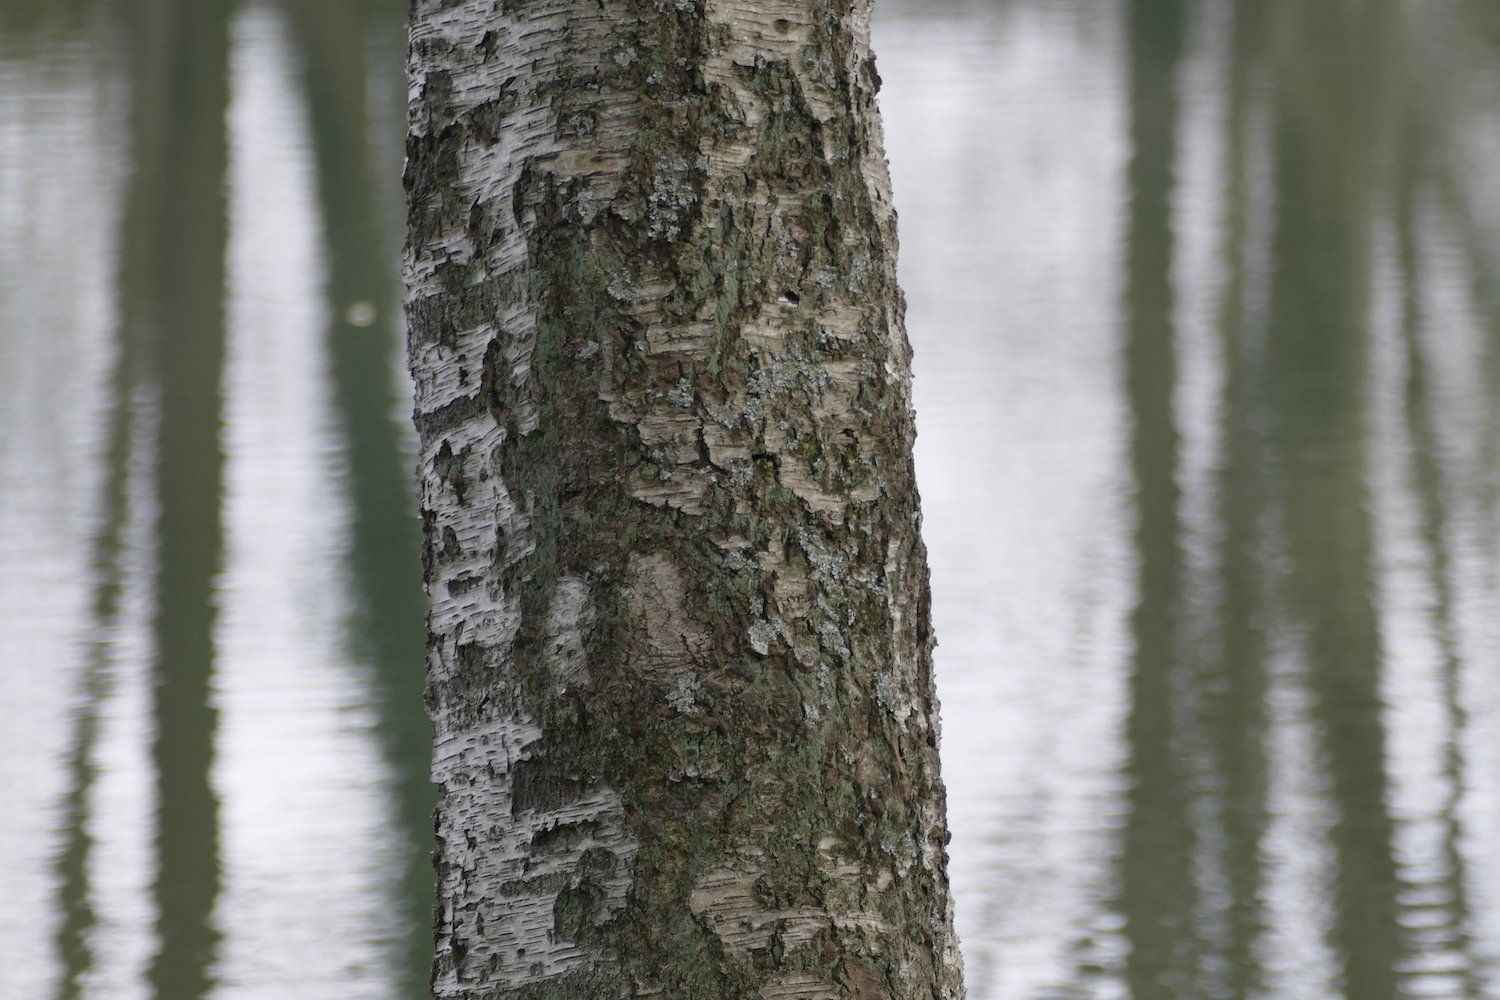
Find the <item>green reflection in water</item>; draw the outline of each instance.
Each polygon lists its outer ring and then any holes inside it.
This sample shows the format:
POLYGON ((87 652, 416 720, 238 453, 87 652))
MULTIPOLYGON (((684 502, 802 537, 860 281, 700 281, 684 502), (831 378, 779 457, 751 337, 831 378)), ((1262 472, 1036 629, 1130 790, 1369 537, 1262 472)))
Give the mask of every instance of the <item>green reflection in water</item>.
POLYGON ((368 77, 366 39, 372 32, 400 25, 399 11, 355 0, 330 0, 312 5, 294 0, 286 5, 300 50, 311 123, 329 269, 327 304, 331 321, 327 334, 350 468, 353 548, 350 570, 358 607, 351 628, 355 649, 375 666, 383 734, 396 781, 397 805, 404 839, 398 916, 407 933, 400 955, 398 995, 425 996, 431 952, 432 874, 428 858, 435 798, 429 775, 431 731, 423 706, 424 598, 419 586, 419 529, 409 466, 393 416, 399 409, 392 369, 401 325, 396 270, 400 241, 388 223, 400 214, 380 211, 399 190, 394 169, 385 177, 374 177, 371 129, 387 123, 367 108, 368 77))
MULTIPOLYGON (((1444 176, 1445 139, 1423 123, 1444 119, 1446 92, 1429 64, 1400 4, 1381 2, 1354 5, 1234 4, 1225 72, 1224 283, 1219 314, 1223 377, 1216 479, 1217 579, 1201 581, 1218 597, 1212 623, 1185 620, 1178 434, 1171 401, 1178 387, 1171 284, 1176 113, 1185 6, 1169 0, 1133 0, 1127 7, 1130 160, 1124 348, 1139 567, 1129 721, 1131 792, 1119 876, 1128 945, 1127 984, 1132 997, 1247 997, 1264 989, 1262 840, 1267 828, 1268 628, 1290 639, 1310 701, 1333 814, 1330 944, 1345 997, 1401 996, 1410 960, 1445 955, 1442 970, 1451 995, 1483 996, 1472 950, 1459 806, 1464 779, 1459 736, 1467 722, 1461 702, 1446 487, 1420 328, 1421 271, 1413 203, 1418 190, 1458 191, 1444 176), (1444 740, 1443 862, 1431 898, 1443 899, 1443 919, 1416 932, 1401 927, 1404 886, 1396 863, 1382 683, 1387 664, 1373 583, 1376 564, 1370 481, 1372 299, 1379 278, 1372 246, 1377 222, 1394 202, 1403 290, 1404 416, 1413 456, 1412 483, 1425 548, 1450 737, 1444 740), (1271 264, 1262 316, 1250 293, 1246 244, 1250 215, 1267 208, 1246 179, 1256 140, 1249 116, 1262 102, 1269 132, 1271 264), (1217 856, 1220 901, 1193 867, 1217 856)), ((1458 231, 1475 303, 1486 311, 1488 260, 1477 235, 1458 231)))
POLYGON ((1132 147, 1127 174, 1129 201, 1125 293, 1126 327, 1124 339, 1126 387, 1132 421, 1129 456, 1137 487, 1138 603, 1131 618, 1134 653, 1128 724, 1131 786, 1120 877, 1125 933, 1131 947, 1125 976, 1133 997, 1188 996, 1191 988, 1192 890, 1189 864, 1193 843, 1183 792, 1188 782, 1180 721, 1188 665, 1180 655, 1180 621, 1183 567, 1179 541, 1178 436, 1173 414, 1173 392, 1177 376, 1170 277, 1173 248, 1171 200, 1178 123, 1175 76, 1183 45, 1184 13, 1180 0, 1132 0, 1127 11, 1129 129, 1132 147))
POLYGON ((1396 970, 1403 944, 1397 925, 1397 895, 1380 694, 1382 663, 1380 624, 1371 590, 1373 532, 1368 491, 1367 402, 1371 276, 1370 219, 1374 208, 1382 81, 1374 67, 1386 65, 1392 12, 1380 5, 1314 5, 1288 15, 1295 31, 1279 64, 1290 79, 1277 88, 1272 138, 1273 176, 1277 200, 1266 353, 1274 489, 1282 506, 1288 565, 1280 599, 1300 640, 1337 816, 1330 831, 1337 869, 1333 936, 1347 995, 1372 1000, 1397 996, 1396 970))
POLYGON ((159 510, 155 536, 156 597, 151 625, 154 739, 152 748, 157 800, 156 948, 147 976, 156 997, 191 998, 207 994, 218 935, 211 918, 220 883, 218 804, 210 779, 217 714, 210 702, 214 617, 213 582, 222 560, 220 394, 224 341, 224 283, 227 72, 227 7, 193 0, 141 1, 121 9, 129 54, 131 168, 120 236, 118 359, 111 384, 102 525, 96 541, 92 642, 70 756, 63 849, 58 862, 60 997, 77 996, 92 963, 87 934, 95 921, 87 878, 91 846, 86 831, 100 703, 108 689, 106 631, 113 622, 124 580, 118 562, 127 510, 125 483, 137 390, 143 388, 154 412, 149 424, 157 433, 153 490, 159 510))
MULTIPOLYGON (((58 959, 59 973, 55 995, 62 998, 78 997, 91 958, 88 937, 97 920, 89 889, 88 876, 93 844, 88 832, 88 811, 99 769, 95 761, 103 701, 111 687, 108 632, 115 623, 123 584, 120 562, 126 513, 125 495, 131 428, 128 414, 132 372, 131 354, 123 345, 106 386, 108 394, 106 446, 99 456, 104 466, 99 499, 101 511, 88 562, 93 577, 87 608, 88 619, 80 624, 80 632, 88 637, 75 708, 70 713, 63 760, 64 792, 60 803, 61 843, 52 869, 59 920, 51 942, 58 959)), ((85 35, 94 6, 92 0, 10 0, 0 4, 0 40, 10 57, 76 46, 85 35)))
MULTIPOLYGON (((1131 623, 1128 818, 1122 836, 1117 898, 1130 951, 1124 974, 1133 997, 1249 997, 1266 991, 1267 859, 1271 638, 1291 639, 1296 683, 1307 688, 1331 812, 1332 883, 1299 889, 1329 905, 1331 949, 1348 998, 1401 996, 1403 961, 1440 947, 1456 955, 1454 991, 1483 997, 1461 794, 1472 783, 1459 737, 1472 725, 1461 699, 1463 600, 1457 582, 1463 499, 1477 493, 1487 513, 1479 525, 1494 549, 1500 461, 1500 261, 1461 180, 1467 167, 1451 146, 1466 122, 1448 103, 1463 69, 1433 66, 1430 40, 1394 0, 1346 4, 1234 1, 1224 74, 1223 276, 1215 331, 1224 367, 1211 506, 1215 545, 1205 580, 1186 561, 1180 418, 1173 404, 1181 379, 1173 281, 1175 170, 1184 143, 1180 69, 1203 5, 1189 0, 1125 0, 1123 92, 1131 145, 1121 340, 1140 590, 1131 623), (1399 422, 1411 448, 1409 475, 1447 719, 1441 870, 1420 886, 1440 889, 1442 921, 1420 941, 1400 923, 1407 889, 1395 860, 1385 709, 1381 609, 1372 590, 1378 544, 1372 510, 1371 294, 1379 277, 1370 231, 1390 211, 1402 291, 1399 333, 1404 372, 1399 422), (1444 455, 1444 402, 1434 380, 1434 331, 1423 289, 1423 217, 1435 210, 1462 264, 1484 333, 1481 469, 1456 469, 1444 455), (1191 866, 1204 856, 1222 866, 1222 924, 1202 920, 1213 909, 1191 866), (1257 223, 1270 232, 1270 273, 1258 276, 1247 245, 1257 223), (1218 596, 1207 621, 1185 597, 1201 585, 1218 596), (1270 195, 1256 195, 1250 163, 1266 153, 1270 195)), ((209 0, 120 0, 130 98, 131 170, 121 231, 120 356, 113 381, 89 630, 101 636, 119 611, 127 459, 137 398, 154 405, 157 498, 154 763, 159 801, 157 927, 149 983, 158 997, 203 997, 218 944, 212 913, 220 886, 219 806, 209 781, 217 719, 210 700, 214 578, 222 558, 220 417, 224 338, 226 33, 231 4, 209 0)), ((396 165, 373 166, 380 129, 399 130, 400 109, 369 106, 372 76, 400 96, 399 7, 383 2, 286 0, 284 8, 301 52, 327 257, 327 340, 348 454, 354 651, 373 665, 405 844, 397 913, 404 932, 397 995, 422 995, 430 932, 428 728, 421 706, 422 615, 409 473, 392 366, 398 332, 396 165)), ((55 871, 63 997, 75 996, 91 965, 90 844, 85 832, 109 654, 102 639, 92 645, 66 764, 65 832, 55 871)), ((90 4, 5 0, 0 18, 11 41, 42 25, 86 20, 90 4)), ((1500 41, 1500 6, 1460 0, 1441 6, 1476 47, 1500 41)))
POLYGON ((123 337, 110 384, 109 441, 103 456, 105 471, 101 502, 103 516, 90 562, 95 575, 88 627, 91 632, 79 705, 73 715, 67 760, 67 791, 63 806, 63 846, 57 861, 57 895, 62 917, 54 940, 63 965, 57 996, 70 999, 80 995, 82 979, 93 961, 87 938, 96 918, 89 893, 88 874, 92 843, 87 831, 88 809, 98 769, 95 759, 102 704, 111 688, 109 631, 115 626, 124 584, 123 535, 128 515, 126 491, 129 453, 134 422, 131 418, 131 394, 138 361, 128 338, 123 337))
MULTIPOLYGON (((99 497, 100 515, 88 563, 93 577, 86 621, 80 623, 80 633, 88 637, 77 704, 69 720, 64 763, 65 791, 61 805, 61 846, 53 869, 59 918, 53 938, 59 969, 55 996, 69 999, 80 996, 93 961, 90 934, 98 921, 88 880, 95 845, 88 831, 90 808, 100 767, 97 758, 104 703, 113 689, 111 631, 117 626, 127 570, 122 564, 126 524, 130 515, 127 493, 130 454, 139 426, 135 392, 142 374, 140 332, 123 329, 117 333, 118 350, 106 388, 106 444, 99 457, 104 468, 99 497)), ((64 3, 13 0, 0 6, 0 37, 38 50, 79 46, 98 17, 94 0, 74 0, 64 3)))
MULTIPOLYGON (((59 996, 76 997, 93 964, 88 935, 95 922, 88 877, 91 844, 86 832, 101 702, 108 690, 108 630, 119 604, 121 531, 129 513, 124 490, 133 423, 130 408, 140 388, 154 405, 156 526, 157 591, 152 622, 158 877, 153 891, 158 945, 147 976, 155 996, 188 998, 208 993, 218 941, 213 912, 221 884, 219 805, 210 782, 218 716, 210 701, 215 610, 212 584, 223 557, 221 391, 224 358, 225 200, 228 29, 234 4, 190 0, 125 0, 112 13, 120 22, 130 100, 130 166, 120 233, 119 354, 112 382, 102 519, 95 543, 94 633, 68 753, 63 842, 57 864, 59 996)), ((402 435, 395 364, 400 325, 396 277, 400 213, 380 204, 400 197, 398 163, 381 182, 372 165, 372 125, 400 130, 404 107, 391 105, 374 123, 365 97, 370 82, 365 49, 373 37, 384 74, 399 78, 402 12, 390 3, 331 1, 287 6, 302 51, 328 257, 329 344, 349 461, 353 537, 351 575, 357 606, 348 627, 357 653, 375 665, 383 738, 396 780, 397 805, 405 838, 398 912, 390 915, 402 938, 394 995, 425 996, 432 900, 428 844, 431 829, 430 732, 422 704, 423 600, 419 586, 418 529, 402 435)), ((89 4, 43 8, 13 1, 0 9, 8 31, 35 33, 36 46, 56 45, 64 22, 72 45, 100 12, 89 4)))
POLYGON ((1264 422, 1264 373, 1256 362, 1256 324, 1246 314, 1250 194, 1246 166, 1252 142, 1249 122, 1251 73, 1264 47, 1262 7, 1240 4, 1231 25, 1225 145, 1226 159, 1224 234, 1226 278, 1218 314, 1218 335, 1225 367, 1220 430, 1224 455, 1217 479, 1217 516, 1222 534, 1218 554, 1220 597, 1211 637, 1218 642, 1218 650, 1205 650, 1205 725, 1213 759, 1222 772, 1222 853, 1228 897, 1220 966, 1220 995, 1239 1000, 1257 994, 1262 986, 1254 946, 1263 929, 1260 842, 1266 829, 1267 787, 1265 751, 1267 646, 1264 635, 1266 486, 1261 477, 1265 447, 1257 430, 1264 422))
POLYGON ((157 778, 157 868, 155 888, 158 945, 147 975, 156 997, 186 1000, 206 995, 219 936, 212 915, 220 886, 219 805, 211 780, 217 716, 209 691, 214 659, 214 581, 222 558, 221 388, 225 342, 226 134, 229 4, 201 0, 143 0, 130 7, 133 167, 124 216, 120 310, 126 337, 145 344, 157 409, 156 481, 156 594, 153 625, 155 731, 152 758, 157 778))

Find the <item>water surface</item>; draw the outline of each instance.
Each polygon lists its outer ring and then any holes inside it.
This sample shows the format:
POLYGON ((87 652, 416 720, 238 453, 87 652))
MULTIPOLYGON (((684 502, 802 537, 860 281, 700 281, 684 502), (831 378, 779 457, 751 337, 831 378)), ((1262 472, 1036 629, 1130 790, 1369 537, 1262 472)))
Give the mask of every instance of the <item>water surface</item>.
MULTIPOLYGON (((974 1000, 1500 997, 1500 20, 1492 0, 1358 0, 880 0, 875 27, 917 371, 918 457, 933 575, 958 921, 974 1000)), ((403 4, 381 0, 0 0, 0 889, 0 997, 419 997, 430 933, 426 727, 420 700, 421 629, 398 294, 403 4)))

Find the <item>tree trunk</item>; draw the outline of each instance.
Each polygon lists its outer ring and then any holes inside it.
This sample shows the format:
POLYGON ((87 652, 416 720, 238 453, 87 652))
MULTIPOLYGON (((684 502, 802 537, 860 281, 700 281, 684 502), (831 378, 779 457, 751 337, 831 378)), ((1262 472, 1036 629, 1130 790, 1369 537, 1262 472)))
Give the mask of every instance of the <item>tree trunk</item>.
POLYGON ((436 727, 438 913, 433 987, 437 997, 956 998, 963 994, 947 884, 925 555, 918 533, 907 344, 895 274, 895 226, 877 113, 866 0, 416 0, 411 29, 410 234, 405 266, 423 475, 424 573, 430 596, 427 699, 436 727))

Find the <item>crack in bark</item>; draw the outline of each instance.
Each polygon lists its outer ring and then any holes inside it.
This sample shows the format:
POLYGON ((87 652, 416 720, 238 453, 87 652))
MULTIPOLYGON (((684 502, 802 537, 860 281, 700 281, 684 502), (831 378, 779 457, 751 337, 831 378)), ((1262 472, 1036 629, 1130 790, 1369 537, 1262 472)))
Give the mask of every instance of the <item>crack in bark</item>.
POLYGON ((948 891, 926 573, 911 456, 909 357, 895 277, 895 231, 874 95, 867 3, 826 0, 418 0, 412 12, 407 285, 430 597, 428 701, 437 729, 439 915, 434 990, 439 997, 961 997, 948 891))

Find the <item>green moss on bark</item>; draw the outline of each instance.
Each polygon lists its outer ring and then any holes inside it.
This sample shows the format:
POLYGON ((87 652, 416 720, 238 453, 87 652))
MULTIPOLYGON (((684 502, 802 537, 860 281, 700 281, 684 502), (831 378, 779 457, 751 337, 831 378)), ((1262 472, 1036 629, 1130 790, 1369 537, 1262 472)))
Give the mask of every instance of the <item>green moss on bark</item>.
MULTIPOLYGON (((742 13, 764 20, 765 51, 751 51, 715 8, 684 0, 630 0, 602 10, 611 30, 557 35, 557 62, 574 70, 500 79, 476 101, 464 72, 428 71, 418 86, 408 176, 413 251, 432 276, 409 309, 414 354, 461 389, 416 416, 428 459, 427 576, 450 597, 479 586, 518 619, 503 641, 462 643, 435 632, 432 705, 452 729, 511 714, 540 732, 500 779, 519 819, 609 790, 634 854, 584 848, 596 834, 545 830, 529 840, 538 859, 571 858, 560 871, 492 889, 551 898, 551 934, 593 955, 582 967, 524 974, 473 967, 475 951, 450 947, 439 967, 475 997, 758 997, 789 976, 809 977, 842 997, 956 997, 959 991, 946 892, 926 585, 910 450, 913 435, 892 253, 895 237, 873 125, 873 67, 849 27, 859 18, 841 3, 743 5, 742 13), (547 118, 549 145, 518 164, 504 197, 481 197, 478 167, 529 114, 547 118), (472 522, 474 497, 495 494, 514 504, 515 538, 494 536, 484 574, 449 521, 472 522), (578 630, 584 669, 561 681, 552 666, 561 628, 578 630), (484 424, 503 432, 489 455, 447 441, 484 424), (583 588, 588 614, 557 624, 565 587, 583 588), (627 865, 629 888, 615 901, 607 885, 627 865), (744 933, 724 913, 756 913, 744 933)), ((417 63, 442 65, 460 51, 488 67, 559 5, 509 3, 499 24, 468 48, 414 32, 417 63)), ((463 873, 445 869, 448 881, 484 898, 463 873)), ((444 8, 419 3, 417 24, 444 8)))

